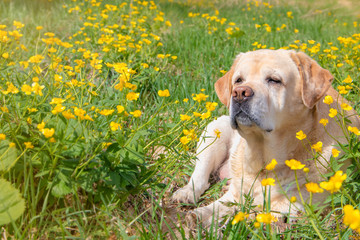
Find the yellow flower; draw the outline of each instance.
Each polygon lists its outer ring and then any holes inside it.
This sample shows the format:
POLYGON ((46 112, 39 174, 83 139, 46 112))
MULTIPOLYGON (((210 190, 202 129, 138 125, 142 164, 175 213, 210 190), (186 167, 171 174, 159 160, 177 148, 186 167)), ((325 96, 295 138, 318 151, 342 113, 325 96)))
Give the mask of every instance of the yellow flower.
POLYGON ((38 130, 41 131, 44 129, 45 125, 46 124, 42 121, 41 123, 37 125, 38 130))
POLYGON ((303 170, 303 172, 308 173, 309 172, 309 168, 305 167, 303 170))
POLYGON ((258 222, 255 222, 254 225, 255 228, 258 228, 262 225, 258 222))
POLYGON ((345 111, 349 111, 352 110, 352 107, 349 105, 345 103, 342 103, 341 106, 341 108, 345 110, 345 111))
POLYGON ((31 142, 24 142, 24 144, 27 149, 31 149, 34 148, 34 147, 31 142))
POLYGON ((307 191, 313 193, 322 193, 323 191, 324 190, 320 188, 317 183, 310 182, 306 184, 305 184, 307 191))
POLYGON ((347 91, 345 86, 338 86, 337 89, 338 89, 340 94, 346 94, 349 92, 347 91))
POLYGON ((119 105, 115 108, 117 108, 118 113, 122 113, 125 109, 123 106, 119 105))
POLYGON ((49 142, 54 143, 56 142, 56 139, 54 138, 50 138, 49 142))
POLYGON ((65 100, 61 98, 53 98, 50 103, 51 104, 62 104, 65 100))
POLYGON ((335 158, 339 156, 340 152, 340 151, 335 148, 333 148, 332 151, 332 156, 335 158))
POLYGON ((9 53, 3 53, 2 56, 4 59, 8 59, 9 57, 9 53))
POLYGON ((0 140, 5 140, 6 139, 6 135, 2 133, 0 135, 0 140))
POLYGON ((188 102, 189 99, 188 98, 184 98, 183 101, 184 102, 188 102))
POLYGON ((211 116, 211 112, 209 110, 208 112, 201 114, 201 119, 203 120, 209 118, 211 116))
POLYGON ((55 115, 58 113, 60 113, 64 111, 65 109, 64 105, 63 107, 62 104, 57 104, 51 112, 55 115))
POLYGON ((98 113, 104 116, 107 116, 112 114, 115 110, 111 110, 105 109, 101 111, 98 113))
POLYGON ((269 213, 262 213, 264 214, 259 214, 256 216, 256 220, 260 223, 264 223, 269 224, 272 222, 277 222, 277 219, 269 213))
POLYGON ((296 133, 296 138, 300 140, 302 140, 306 138, 306 134, 303 134, 305 133, 301 130, 296 133))
POLYGON ((184 145, 187 145, 190 141, 192 139, 188 138, 190 137, 184 136, 180 138, 180 142, 184 145))
POLYGON ((271 178, 265 178, 267 179, 263 179, 261 182, 262 186, 268 186, 269 185, 274 186, 275 184, 275 179, 271 178))
POLYGON ((329 111, 329 117, 334 118, 337 114, 337 110, 333 108, 332 107, 329 111))
POLYGON ((118 123, 116 123, 112 121, 110 124, 110 129, 113 131, 117 131, 115 130, 121 129, 121 125, 118 123))
POLYGON ((319 186, 330 192, 331 194, 340 190, 341 187, 344 180, 346 180, 347 176, 347 174, 343 174, 343 172, 342 171, 338 171, 334 174, 335 175, 331 177, 328 182, 321 182, 319 186))
POLYGON ((80 120, 83 120, 84 118, 85 113, 86 115, 86 111, 80 108, 74 107, 74 114, 80 118, 80 120))
POLYGON ((206 109, 209 111, 214 111, 218 105, 218 103, 214 102, 206 102, 206 109))
POLYGON ((191 119, 191 116, 189 116, 185 114, 183 115, 184 114, 180 114, 180 120, 182 121, 186 121, 191 119))
POLYGON ((17 21, 13 21, 13 25, 18 29, 21 28, 25 26, 23 23, 17 21))
POLYGON ((158 95, 161 97, 169 97, 170 95, 169 90, 167 89, 163 90, 159 90, 158 92, 158 95))
POLYGON ((13 142, 10 142, 9 145, 10 148, 13 148, 17 145, 13 142))
POLYGON ((30 95, 32 91, 32 87, 29 85, 25 84, 21 87, 21 91, 25 93, 26 95, 30 95))
POLYGON ((32 90, 36 95, 43 96, 42 89, 44 89, 44 86, 42 85, 40 85, 36 82, 35 81, 32 85, 32 90))
POLYGON ((27 108, 27 109, 29 112, 30 113, 39 111, 35 108, 27 108))
POLYGON ((352 83, 352 80, 349 74, 347 77, 347 79, 346 77, 343 81, 344 83, 348 83, 348 84, 352 83))
POLYGON ((31 57, 30 56, 29 61, 31 63, 39 63, 45 58, 41 55, 36 55, 31 57))
POLYGON ((293 195, 290 199, 291 204, 292 203, 295 203, 297 200, 298 199, 294 196, 293 195))
POLYGON ((54 128, 48 129, 50 128, 45 128, 41 130, 43 134, 46 138, 49 138, 53 136, 55 131, 54 128))
POLYGON ((44 28, 42 26, 38 26, 37 25, 36 30, 42 30, 44 28))
POLYGON ((66 110, 68 111, 63 111, 62 114, 65 118, 69 120, 70 119, 75 119, 75 115, 71 113, 70 109, 66 110))
POLYGON ((202 93, 198 93, 200 94, 196 94, 194 98, 193 96, 193 100, 198 101, 198 102, 205 101, 207 98, 209 96, 202 93))
POLYGON ((134 112, 130 112, 130 114, 137 118, 138 117, 140 117, 142 113, 140 110, 135 110, 134 112))
POLYGON ((249 215, 243 212, 238 212, 234 217, 233 222, 232 220, 232 225, 236 224, 241 221, 242 221, 249 216, 249 215))
POLYGON ((274 169, 277 164, 277 161, 274 159, 272 159, 270 163, 265 167, 267 171, 268 169, 269 171, 274 169))
POLYGON ((320 120, 319 123, 321 124, 325 127, 328 123, 329 122, 328 119, 324 119, 324 118, 320 120))
POLYGON ((345 224, 345 225, 350 227, 350 228, 359 232, 360 230, 360 212, 358 209, 354 209, 354 207, 350 205, 346 205, 343 207, 344 213, 343 223, 345 224))
POLYGON ((126 95, 126 99, 130 101, 137 100, 139 97, 139 93, 131 92, 126 95))
POLYGON ((316 142, 318 143, 312 145, 311 148, 315 150, 317 152, 321 153, 322 152, 322 148, 323 144, 321 141, 316 142))
POLYGON ((201 113, 195 112, 193 112, 193 115, 196 117, 201 117, 201 113))
POLYGON ((323 101, 324 103, 330 105, 332 102, 333 104, 333 98, 329 95, 325 96, 325 97, 323 101))
POLYGON ((348 126, 348 131, 349 131, 357 135, 360 135, 360 132, 358 128, 356 127, 348 126))
POLYGON ((220 138, 221 132, 220 133, 219 129, 215 129, 214 132, 217 138, 220 138))
POLYGON ((290 170, 299 170, 305 167, 305 164, 301 164, 301 162, 294 159, 290 159, 292 160, 285 160, 285 164, 289 167, 292 169, 290 170))

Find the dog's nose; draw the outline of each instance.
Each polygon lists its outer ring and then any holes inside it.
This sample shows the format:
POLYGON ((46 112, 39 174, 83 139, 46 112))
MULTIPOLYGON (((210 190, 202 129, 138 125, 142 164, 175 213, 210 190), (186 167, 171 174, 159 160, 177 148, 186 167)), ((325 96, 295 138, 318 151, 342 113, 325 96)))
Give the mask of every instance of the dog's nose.
POLYGON ((237 88, 233 89, 232 95, 234 99, 240 102, 246 101, 254 95, 253 89, 247 86, 241 86, 239 87, 235 87, 237 88))

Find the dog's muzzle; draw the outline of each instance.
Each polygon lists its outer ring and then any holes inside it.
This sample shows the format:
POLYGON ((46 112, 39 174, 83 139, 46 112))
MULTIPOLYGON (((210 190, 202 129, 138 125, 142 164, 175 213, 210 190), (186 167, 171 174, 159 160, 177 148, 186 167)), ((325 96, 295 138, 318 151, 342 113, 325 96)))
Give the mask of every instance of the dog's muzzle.
POLYGON ((231 125, 234 129, 238 129, 239 125, 250 126, 254 124, 252 123, 256 123, 255 119, 252 117, 250 105, 251 100, 254 95, 254 91, 250 87, 246 86, 241 86, 233 89, 231 103, 230 115, 231 121, 231 125))

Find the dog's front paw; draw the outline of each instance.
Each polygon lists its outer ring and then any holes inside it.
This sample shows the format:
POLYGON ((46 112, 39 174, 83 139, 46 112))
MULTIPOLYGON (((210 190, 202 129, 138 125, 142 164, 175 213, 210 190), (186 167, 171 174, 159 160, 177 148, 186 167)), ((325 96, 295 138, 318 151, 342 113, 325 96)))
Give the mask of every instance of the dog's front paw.
POLYGON ((202 193, 198 191, 194 191, 194 188, 188 185, 186 185, 186 186, 180 189, 175 192, 171 199, 173 202, 182 203, 189 203, 194 204, 198 201, 201 194, 202 193))

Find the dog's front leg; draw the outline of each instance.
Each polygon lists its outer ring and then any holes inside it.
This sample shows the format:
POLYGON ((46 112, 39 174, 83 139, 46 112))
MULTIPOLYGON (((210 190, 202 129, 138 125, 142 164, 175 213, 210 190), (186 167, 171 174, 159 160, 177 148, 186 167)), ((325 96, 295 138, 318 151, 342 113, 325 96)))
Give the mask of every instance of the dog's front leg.
POLYGON ((206 228, 209 228, 213 223, 216 224, 220 221, 227 215, 233 214, 234 213, 236 209, 235 200, 231 191, 230 190, 224 194, 221 198, 209 205, 195 209, 193 212, 200 221, 202 225, 206 228), (233 203, 232 207, 231 203, 233 203))
POLYGON ((231 145, 232 138, 235 131, 231 129, 229 116, 222 116, 216 120, 212 121, 203 132, 198 143, 197 152, 197 159, 194 171, 188 184, 184 187, 180 189, 173 195, 172 200, 176 202, 191 203, 195 203, 204 191, 209 188, 209 178, 211 173, 217 171, 223 162, 227 159, 231 145), (217 137, 217 131, 220 131, 220 138, 217 137))

